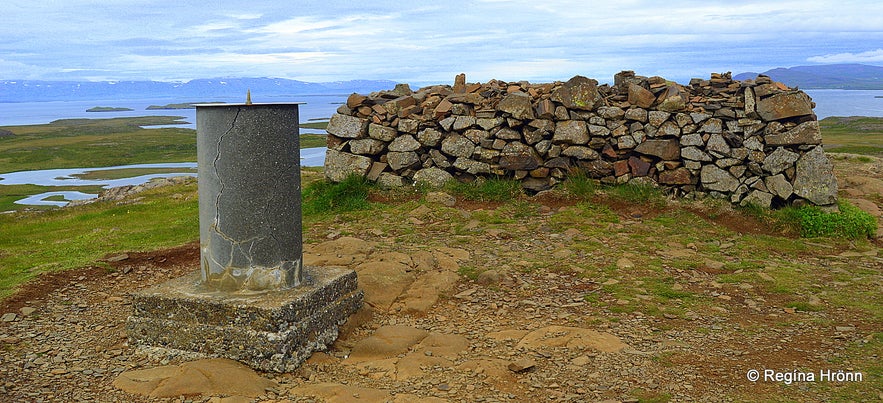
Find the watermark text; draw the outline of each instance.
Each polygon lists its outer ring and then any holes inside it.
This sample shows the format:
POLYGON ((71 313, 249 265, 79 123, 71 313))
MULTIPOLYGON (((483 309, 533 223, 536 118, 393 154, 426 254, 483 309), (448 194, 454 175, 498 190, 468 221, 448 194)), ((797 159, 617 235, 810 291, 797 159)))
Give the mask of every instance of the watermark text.
POLYGON ((746 372, 747 379, 752 382, 780 382, 789 385, 796 382, 800 383, 804 382, 808 383, 815 382, 861 382, 865 379, 863 372, 838 370, 824 369, 816 371, 803 371, 799 370, 783 371, 768 369, 758 370, 752 369, 746 372))

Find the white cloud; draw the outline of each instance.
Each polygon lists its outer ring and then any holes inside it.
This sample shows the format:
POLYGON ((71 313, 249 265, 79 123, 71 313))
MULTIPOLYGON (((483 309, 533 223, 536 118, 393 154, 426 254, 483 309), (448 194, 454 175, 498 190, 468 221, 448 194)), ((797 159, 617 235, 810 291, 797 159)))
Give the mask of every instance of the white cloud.
MULTIPOLYGON (((339 0, 302 0, 296 6, 272 0, 158 3, 154 0, 115 0, 100 8, 86 0, 67 0, 51 7, 22 0, 12 0, 0 19, 0 55, 0 80, 47 75, 65 68, 118 72, 119 79, 178 79, 226 76, 270 76, 329 81, 362 78, 383 78, 406 81, 448 80, 461 71, 476 79, 537 80, 566 79, 577 73, 604 81, 621 69, 631 69, 642 75, 660 74, 673 80, 706 75, 713 71, 746 71, 798 65, 805 62, 828 63, 850 62, 869 63, 883 62, 883 50, 867 51, 869 43, 883 43, 883 2, 876 0, 846 0, 834 7, 822 0, 746 0, 733 3, 702 0, 626 0, 606 1, 454 0, 430 5, 408 4, 386 0, 356 3, 339 0)), ((65 74, 74 78, 79 72, 71 70, 65 74)))
POLYGON ((844 63, 876 63, 883 62, 883 49, 878 49, 874 50, 857 53, 840 53, 815 56, 807 58, 807 61, 815 63, 829 64, 844 63))
POLYGON ((228 16, 235 19, 242 20, 249 20, 260 19, 263 15, 264 14, 254 13, 248 13, 244 14, 229 14, 228 16))

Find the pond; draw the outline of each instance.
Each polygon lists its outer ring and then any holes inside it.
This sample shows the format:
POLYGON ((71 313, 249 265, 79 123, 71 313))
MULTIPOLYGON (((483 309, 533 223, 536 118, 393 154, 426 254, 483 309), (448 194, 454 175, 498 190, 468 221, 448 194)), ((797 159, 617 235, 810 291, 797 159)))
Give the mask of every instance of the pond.
MULTIPOLYGON (((0 185, 25 185, 29 184, 43 186, 100 186, 104 188, 143 184, 155 178, 159 178, 179 176, 188 176, 195 177, 196 173, 191 171, 198 166, 195 162, 186 162, 182 163, 168 163, 138 164, 92 168, 72 168, 23 171, 8 173, 0 173, 0 185), (171 172, 146 174, 114 179, 85 179, 80 176, 94 176, 93 172, 130 170, 154 169, 158 170, 181 169, 181 172, 171 172)), ((63 206, 72 200, 79 200, 97 197, 97 195, 73 191, 52 191, 33 195, 15 202, 16 204, 31 205, 46 205, 63 206), (51 200, 44 200, 53 196, 61 196, 67 201, 51 200)), ((312 167, 323 166, 326 147, 321 147, 301 149, 301 165, 305 167, 312 167)))

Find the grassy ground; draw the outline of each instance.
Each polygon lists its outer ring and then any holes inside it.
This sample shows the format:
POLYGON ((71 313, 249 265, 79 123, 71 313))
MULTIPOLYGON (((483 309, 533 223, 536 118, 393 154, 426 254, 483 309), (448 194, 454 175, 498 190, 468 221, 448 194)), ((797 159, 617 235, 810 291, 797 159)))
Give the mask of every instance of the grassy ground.
MULTIPOLYGON (((426 190, 418 188, 382 190, 355 179, 336 186, 324 183, 319 169, 304 170, 304 243, 317 243, 339 235, 381 240, 403 250, 430 250, 444 246, 468 249, 473 257, 459 269, 465 279, 474 279, 489 268, 528 275, 574 275, 591 280, 599 288, 585 291, 582 300, 606 313, 592 318, 594 326, 644 316, 660 320, 661 331, 693 331, 690 316, 718 306, 736 317, 723 328, 745 333, 744 350, 753 353, 753 342, 762 347, 773 345, 783 336, 766 330, 772 326, 790 334, 797 328, 830 329, 848 323, 866 329, 883 324, 883 294, 881 290, 878 248, 867 239, 820 238, 802 239, 778 224, 780 218, 712 200, 694 202, 666 200, 661 193, 629 186, 601 187, 577 181, 565 183, 557 192, 540 198, 523 196, 509 180, 492 180, 474 185, 452 185, 445 190, 459 199, 454 208, 427 201, 426 190), (750 300, 787 310, 779 316, 759 315, 742 306, 750 300)), ((0 214, 0 298, 9 295, 17 285, 44 272, 87 266, 102 266, 101 259, 121 252, 153 250, 182 244, 198 239, 196 185, 192 183, 149 190, 129 204, 101 203, 45 212, 0 214)), ((818 383, 805 386, 847 401, 857 395, 870 395, 878 386, 883 367, 876 358, 883 353, 883 333, 878 332, 832 357, 830 367, 861 369, 870 381, 840 386, 818 383)), ((688 353, 672 352, 662 358, 674 363, 692 358, 688 353)), ((829 333, 811 334, 806 343, 830 339, 829 333)), ((781 389, 773 394, 792 397, 795 390, 781 389)), ((801 360, 801 352, 782 359, 801 360)), ((743 396, 735 400, 754 400, 758 396, 743 396)), ((725 343, 718 348, 737 348, 725 343)))
MULTIPOLYGON (((780 362, 782 369, 807 360, 803 348, 832 357, 822 366, 862 370, 867 382, 838 385, 823 382, 801 386, 833 396, 833 401, 854 401, 856 396, 876 396, 881 385, 883 332, 876 330, 844 351, 835 353, 822 344, 831 339, 835 327, 850 324, 866 329, 879 329, 883 321, 883 294, 881 290, 881 265, 877 246, 869 240, 824 237, 800 238, 790 228, 792 217, 733 208, 727 203, 711 200, 698 202, 666 200, 659 192, 627 186, 592 187, 583 183, 565 183, 560 193, 539 199, 511 193, 512 185, 492 179, 476 186, 458 184, 445 189, 459 200, 454 208, 431 202, 418 190, 368 190, 368 203, 358 203, 364 185, 358 181, 343 184, 347 189, 324 185, 322 191, 310 197, 327 207, 326 214, 305 214, 305 242, 321 242, 332 236, 352 236, 364 239, 381 239, 397 248, 427 250, 444 247, 469 249, 473 258, 458 271, 467 279, 476 280, 486 270, 523 273, 527 276, 580 276, 600 286, 583 294, 583 301, 613 315, 593 315, 593 327, 610 323, 604 322, 649 317, 660 322, 658 331, 676 334, 683 330, 716 333, 720 328, 696 329, 692 318, 696 312, 720 312, 722 329, 736 329, 745 336, 723 341, 715 349, 746 351, 745 362, 780 362), (780 307, 779 314, 756 314, 751 305, 780 307), (800 340, 784 336, 802 332, 800 340)), ((760 395, 741 395, 733 401, 765 401, 779 395, 782 401, 804 401, 794 389, 783 388, 760 395)), ((696 360, 691 354, 678 352, 663 357, 674 364, 696 360)), ((745 377, 734 367, 723 377, 731 383, 745 377)))
POLYGON ((0 172, 56 168, 101 167, 138 163, 180 162, 194 161, 196 154, 196 135, 193 129, 177 128, 144 129, 140 126, 172 124, 180 117, 158 116, 154 117, 99 119, 73 119, 59 120, 43 125, 13 126, 0 127, 13 132, 16 136, 0 137, 0 172))
POLYGON ((90 171, 79 174, 71 175, 80 179, 89 180, 109 180, 132 177, 151 174, 176 173, 187 172, 196 173, 198 169, 192 168, 126 168, 122 169, 90 171))
POLYGON ((819 122, 826 151, 832 152, 860 154, 879 156, 883 156, 883 118, 873 117, 827 117, 819 122))
POLYGON ((0 298, 7 296, 21 283, 44 272, 96 265, 102 257, 125 251, 151 250, 183 244, 198 238, 198 208, 196 196, 196 181, 187 185, 163 187, 143 192, 144 200, 137 203, 120 205, 112 202, 100 202, 77 207, 38 212, 24 212, 0 215, 0 274, 0 298))

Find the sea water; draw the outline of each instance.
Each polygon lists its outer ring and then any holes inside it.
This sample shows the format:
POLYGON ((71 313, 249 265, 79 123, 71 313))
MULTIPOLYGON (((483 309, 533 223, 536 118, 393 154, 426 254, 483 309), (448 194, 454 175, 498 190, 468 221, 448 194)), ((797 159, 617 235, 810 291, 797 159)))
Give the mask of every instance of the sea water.
MULTIPOLYGON (((149 106, 154 105, 162 106, 170 104, 193 102, 219 102, 242 103, 242 99, 213 98, 209 100, 187 100, 168 98, 152 98, 150 99, 115 99, 41 102, 0 103, 0 126, 44 124, 60 119, 73 119, 86 118, 91 119, 150 116, 182 116, 181 121, 187 123, 179 125, 165 125, 161 127, 178 127, 195 129, 196 109, 145 109, 149 106), (98 106, 134 109, 131 111, 86 112, 86 110, 98 106)), ((346 101, 348 95, 294 95, 296 96, 274 97, 263 100, 252 100, 256 102, 304 102, 299 108, 299 119, 301 123, 330 118, 339 106, 346 101)))

